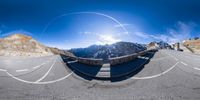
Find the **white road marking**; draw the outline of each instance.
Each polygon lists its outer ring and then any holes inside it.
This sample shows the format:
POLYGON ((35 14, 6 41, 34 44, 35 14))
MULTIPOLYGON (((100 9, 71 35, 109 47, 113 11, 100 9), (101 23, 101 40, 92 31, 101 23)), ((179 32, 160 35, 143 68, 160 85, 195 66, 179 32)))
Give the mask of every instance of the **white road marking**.
MULTIPOLYGON (((187 54, 191 56, 200 57, 200 56, 194 54, 188 53, 187 54)), ((185 54, 186 54, 186 53, 185 52, 185 54)))
POLYGON ((55 64, 57 59, 53 62, 53 63, 51 67, 49 69, 45 74, 45 75, 41 77, 41 78, 34 82, 37 82, 35 83, 39 82, 45 78, 49 73, 55 64))
POLYGON ((29 71, 28 69, 19 69, 21 70, 16 70, 16 72, 20 72, 29 71))
POLYGON ((149 57, 139 56, 137 57, 139 58, 148 60, 146 59, 149 59, 149 57))
POLYGON ((176 61, 178 61, 178 59, 177 58, 173 56, 176 61))
POLYGON ((34 82, 23 80, 14 76, 8 72, 6 71, 7 74, 11 77, 19 81, 26 83, 30 83, 34 84, 36 82, 34 82))
POLYGON ((182 64, 186 66, 189 65, 181 61, 182 64))
POLYGON ((162 73, 150 76, 142 77, 133 77, 130 79, 141 79, 139 80, 145 79, 149 79, 158 77, 163 75, 170 71, 174 68, 176 67, 176 65, 180 62, 176 62, 176 64, 175 64, 170 68, 163 72, 162 73))
POLYGON ((199 58, 200 56, 190 53, 182 52, 181 51, 179 55, 178 53, 176 54, 180 56, 181 55, 190 59, 192 57, 199 57, 197 58, 192 60, 198 60, 199 62, 200 59, 199 58))
POLYGON ((35 83, 38 84, 47 84, 54 83, 60 81, 61 81, 67 78, 73 74, 73 72, 69 73, 71 74, 66 75, 66 76, 56 80, 44 82, 35 83))
MULTIPOLYGON (((29 81, 24 80, 17 77, 11 74, 6 70, 0 69, 3 71, 5 71, 8 75, 9 76, 16 80, 20 81, 21 82, 32 84, 49 84, 64 80, 65 79, 72 75, 74 73, 72 72, 65 76, 61 78, 51 81, 42 82, 36 81, 35 82, 29 81)), ((48 72, 41 78, 39 79, 40 81, 47 76, 49 72, 52 68, 54 65, 56 61, 57 60, 55 60, 48 72)))
POLYGON ((192 68, 195 68, 193 69, 200 70, 200 68, 194 67, 192 68))
POLYGON ((178 61, 178 59, 174 56, 170 54, 165 52, 165 54, 166 54, 174 58, 174 60, 178 61))
POLYGON ((23 80, 14 76, 8 72, 6 71, 7 74, 11 77, 21 82, 32 84, 49 84, 54 83, 60 81, 61 81, 67 78, 73 74, 73 72, 72 72, 64 77, 61 78, 56 80, 44 82, 34 82, 23 80))
POLYGON ((178 59, 174 56, 170 54, 167 54, 174 58, 174 60, 178 61, 178 59))
POLYGON ((33 67, 33 69, 36 69, 40 67, 45 64, 47 63, 41 63, 43 64, 33 67))
POLYGON ((74 60, 76 61, 68 61, 67 63, 69 64, 77 62, 79 60, 74 60))
POLYGON ((4 69, 0 69, 0 71, 8 71, 4 69))
POLYGON ((157 61, 162 60, 169 57, 170 56, 165 56, 167 57, 163 57, 150 60, 152 61, 157 61))
MULTIPOLYGON (((200 71, 200 68, 196 67, 192 67, 190 66, 187 68, 192 68, 196 70, 200 71)), ((186 66, 188 66, 186 63, 182 62, 180 62, 186 66)))
POLYGON ((174 56, 170 54, 169 55, 174 58, 174 60, 178 61, 178 59, 174 56))

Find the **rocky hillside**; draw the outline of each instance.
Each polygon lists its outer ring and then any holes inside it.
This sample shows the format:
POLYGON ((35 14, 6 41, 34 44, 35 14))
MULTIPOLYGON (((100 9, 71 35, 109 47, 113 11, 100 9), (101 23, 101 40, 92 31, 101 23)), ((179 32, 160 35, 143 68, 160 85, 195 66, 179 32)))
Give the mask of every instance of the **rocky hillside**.
POLYGON ((9 36, 2 39, 0 39, 0 55, 3 56, 46 56, 50 55, 59 54, 60 51, 58 49, 57 52, 56 52, 55 48, 53 48, 47 47, 41 44, 34 39, 32 37, 20 34, 15 34, 10 36, 9 36))
POLYGON ((183 42, 183 45, 191 49, 194 53, 199 54, 200 54, 200 39, 196 39, 198 40, 187 40, 183 42))
POLYGON ((127 55, 135 53, 142 51, 146 49, 146 47, 140 44, 133 43, 129 42, 117 42, 117 43, 109 45, 93 45, 86 48, 81 48, 71 49, 70 52, 72 52, 75 56, 87 58, 101 58, 106 59, 116 57, 127 55))
POLYGON ((148 49, 162 49, 171 48, 171 47, 167 42, 161 41, 159 42, 150 42, 147 46, 148 49))
POLYGON ((61 50, 57 48, 49 47, 48 47, 51 51, 53 54, 58 55, 63 55, 68 56, 75 57, 73 53, 72 55, 72 53, 65 50, 61 50))

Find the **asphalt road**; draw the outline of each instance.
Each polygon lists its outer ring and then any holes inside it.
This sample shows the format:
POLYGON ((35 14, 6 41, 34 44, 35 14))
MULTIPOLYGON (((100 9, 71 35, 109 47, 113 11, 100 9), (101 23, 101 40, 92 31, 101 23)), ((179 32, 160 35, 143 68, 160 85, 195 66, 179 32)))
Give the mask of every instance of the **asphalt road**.
MULTIPOLYGON (((8 57, 0 57, 0 100, 200 100, 200 56, 187 53, 169 50, 158 50, 146 65, 136 74, 132 76, 125 80, 118 82, 103 81, 93 80, 89 81, 82 78, 72 72, 66 65, 62 60, 60 56, 52 56, 36 58, 8 57)), ((139 57, 142 59, 144 57, 139 57)))

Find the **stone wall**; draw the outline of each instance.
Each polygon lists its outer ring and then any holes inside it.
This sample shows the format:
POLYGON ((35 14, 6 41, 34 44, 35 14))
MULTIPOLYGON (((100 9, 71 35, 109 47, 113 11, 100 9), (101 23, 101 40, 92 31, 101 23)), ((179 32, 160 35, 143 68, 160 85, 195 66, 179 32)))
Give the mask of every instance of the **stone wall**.
MULTIPOLYGON (((124 63, 135 59, 139 56, 143 56, 144 55, 148 52, 157 50, 155 49, 150 49, 152 50, 148 50, 142 51, 138 53, 136 53, 129 55, 118 57, 113 58, 109 58, 109 61, 111 65, 115 65, 124 63)), ((103 65, 103 59, 97 59, 87 58, 75 57, 71 57, 69 58, 78 60, 79 63, 88 64, 88 65, 92 65, 96 66, 103 65)))
POLYGON ((102 59, 98 59, 86 58, 80 58, 79 56, 78 61, 79 62, 85 64, 98 66, 103 64, 103 60, 102 59))
POLYGON ((136 57, 137 59, 138 54, 134 53, 136 54, 133 54, 125 56, 118 57, 112 58, 109 59, 111 65, 115 65, 124 63, 135 59, 136 57))
POLYGON ((154 50, 144 50, 146 51, 141 51, 141 52, 129 55, 125 56, 124 56, 113 58, 108 59, 110 60, 110 64, 113 65, 121 64, 135 59, 139 56, 142 56, 146 54, 147 52, 152 51, 154 50))

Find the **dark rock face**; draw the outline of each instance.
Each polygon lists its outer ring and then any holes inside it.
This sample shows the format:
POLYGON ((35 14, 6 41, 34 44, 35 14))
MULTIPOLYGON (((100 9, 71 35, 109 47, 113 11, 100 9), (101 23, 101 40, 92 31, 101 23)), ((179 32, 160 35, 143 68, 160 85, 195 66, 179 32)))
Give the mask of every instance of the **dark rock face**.
POLYGON ((159 47, 162 49, 166 48, 170 46, 167 42, 161 41, 159 42, 158 43, 159 47))
POLYGON ((118 57, 131 54, 136 53, 141 51, 146 50, 146 47, 143 45, 135 43, 127 42, 117 42, 117 43, 109 45, 93 45, 86 48, 77 48, 69 50, 71 52, 76 56, 78 57, 89 58, 97 58, 95 59, 101 58, 105 60, 108 60, 106 59, 111 58, 118 57))

